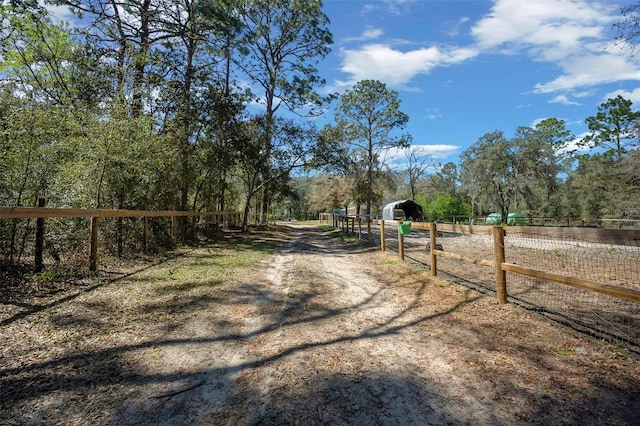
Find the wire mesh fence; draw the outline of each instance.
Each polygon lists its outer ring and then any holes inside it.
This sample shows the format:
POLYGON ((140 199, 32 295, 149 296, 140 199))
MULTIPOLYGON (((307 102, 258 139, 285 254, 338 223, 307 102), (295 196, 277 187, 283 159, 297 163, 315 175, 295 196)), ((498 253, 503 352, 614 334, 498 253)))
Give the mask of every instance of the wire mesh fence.
MULTIPOLYGON (((640 290, 640 247, 637 239, 620 240, 615 243, 609 243, 604 239, 577 235, 573 237, 560 239, 553 235, 532 235, 520 232, 508 232, 504 242, 507 261, 521 266, 624 288, 640 290)), ((541 278, 516 274, 508 274, 508 291, 510 300, 519 303, 569 327, 605 340, 621 342, 640 353, 640 303, 559 284, 541 278)))
MULTIPOLYGON (((550 231, 545 233, 545 228, 507 227, 504 243, 506 262, 526 268, 632 290, 640 291, 640 240, 636 231, 629 231, 628 238, 619 233, 614 238, 605 231, 587 232, 565 228, 562 233, 550 231)), ((640 303, 558 283, 538 276, 529 276, 507 271, 507 287, 508 301, 523 306, 565 326, 607 341, 622 344, 633 352, 640 353, 640 303)), ((473 264, 438 256, 437 261, 438 276, 485 293, 495 293, 496 277, 494 268, 473 264)), ((494 259, 492 233, 473 233, 437 231, 436 242, 443 251, 460 255, 470 259, 483 259, 489 261, 494 259)), ((405 260, 426 269, 431 269, 430 234, 428 229, 412 227, 411 232, 403 236, 405 260)), ((399 252, 398 227, 390 223, 384 227, 385 246, 387 250, 399 252)), ((374 227, 373 240, 380 244, 379 227, 374 227)))

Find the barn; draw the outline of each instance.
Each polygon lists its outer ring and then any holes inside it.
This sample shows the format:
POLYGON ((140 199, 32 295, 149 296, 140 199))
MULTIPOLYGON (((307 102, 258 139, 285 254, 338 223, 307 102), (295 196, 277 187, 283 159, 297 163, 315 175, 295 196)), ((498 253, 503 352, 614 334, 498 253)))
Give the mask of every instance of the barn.
POLYGON ((401 220, 405 219, 418 220, 423 220, 423 207, 411 200, 398 200, 385 205, 382 212, 382 220, 401 220))

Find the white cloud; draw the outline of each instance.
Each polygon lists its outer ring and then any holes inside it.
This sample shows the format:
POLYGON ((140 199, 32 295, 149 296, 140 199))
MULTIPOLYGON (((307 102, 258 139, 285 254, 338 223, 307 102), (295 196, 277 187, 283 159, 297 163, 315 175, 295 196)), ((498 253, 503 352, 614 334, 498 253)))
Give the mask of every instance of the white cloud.
POLYGON ((410 148, 391 148, 386 151, 385 159, 392 162, 397 161, 403 162, 406 161, 409 150, 413 150, 425 156, 429 156, 435 159, 442 159, 454 154, 460 150, 459 146, 447 144, 412 144, 410 148))
POLYGON ((39 0, 38 3, 46 8, 52 16, 54 21, 61 22, 66 22, 72 25, 78 19, 72 12, 68 6, 58 6, 46 3, 46 4, 41 0, 39 0))
POLYGON ((603 97, 602 101, 603 103, 610 99, 617 97, 619 95, 626 99, 631 100, 635 104, 640 104, 640 88, 637 88, 630 92, 625 90, 618 90, 607 94, 603 97))
POLYGON ((418 0, 383 0, 390 12, 396 15, 400 15, 407 10, 408 6, 416 2, 418 0))
POLYGON ((581 141, 587 136, 591 134, 590 132, 583 132, 582 134, 576 135, 574 139, 570 141, 564 146, 558 150, 558 154, 563 154, 581 152, 588 152, 594 147, 590 146, 581 146, 581 141))
MULTIPOLYGON (((625 80, 640 80, 640 63, 624 55, 624 46, 610 42, 610 36, 607 32, 620 17, 618 7, 611 4, 579 0, 529 1, 496 0, 489 14, 473 27, 472 32, 481 50, 512 54, 526 52, 533 60, 556 63, 562 71, 561 75, 551 81, 538 83, 533 90, 538 93, 566 92, 599 84, 625 80)), ((569 104, 575 104, 565 95, 559 95, 551 101, 569 104)))
POLYGON ((595 95, 596 91, 593 89, 588 89, 590 90, 578 91, 574 91, 572 92, 572 96, 576 98, 584 98, 589 97, 595 95))
POLYGON ((613 23, 612 11, 618 8, 593 2, 565 0, 547 1, 528 1, 496 0, 489 14, 472 28, 472 34, 483 49, 527 46, 532 49, 537 46, 546 48, 534 52, 539 55, 551 55, 546 51, 550 48, 555 51, 550 54, 558 54, 560 50, 567 52, 577 48, 585 39, 589 39, 602 37, 604 29, 613 23))
POLYGON ((374 4, 371 3, 363 5, 362 13, 364 14, 370 13, 374 13, 378 10, 378 6, 375 4, 374 4))
POLYGON ((413 144, 412 148, 416 149, 424 155, 429 155, 435 158, 444 158, 457 152, 460 148, 459 146, 447 144, 431 144, 419 145, 413 144))
POLYGON ((571 101, 568 96, 564 94, 560 94, 548 101, 550 103, 559 103, 565 105, 579 105, 581 104, 575 101, 571 101))
POLYGON ((354 37, 350 37, 343 39, 347 42, 354 41, 360 41, 373 40, 378 38, 384 34, 383 30, 379 28, 368 27, 360 36, 354 37))
POLYGON ((582 55, 574 55, 561 62, 560 65, 564 73, 557 78, 549 82, 536 84, 535 91, 539 93, 548 93, 563 90, 569 90, 594 86, 598 84, 615 82, 625 80, 640 80, 640 67, 629 58, 620 55, 604 52, 600 54, 594 53, 586 53, 582 55))
POLYGON ((408 89, 408 85, 417 74, 428 74, 433 68, 462 62, 476 55, 475 50, 463 48, 444 50, 435 46, 411 50, 404 52, 385 44, 368 44, 359 49, 342 49, 343 60, 341 70, 351 76, 350 82, 355 82, 366 79, 373 79, 382 81, 390 86, 408 89))
POLYGON ((444 32, 450 37, 456 37, 460 32, 462 26, 469 21, 469 17, 463 17, 458 20, 459 21, 453 22, 447 22, 446 24, 448 28, 444 32))
MULTIPOLYGON (((627 54, 628 50, 622 43, 612 43, 610 31, 612 24, 621 18, 617 4, 584 0, 533 0, 529 1, 495 0, 489 12, 472 26, 471 33, 476 43, 466 46, 451 46, 435 45, 412 49, 397 42, 365 44, 356 48, 341 50, 342 60, 341 71, 348 75, 347 79, 335 82, 334 88, 345 89, 362 79, 377 79, 396 89, 418 91, 410 84, 416 76, 429 74, 435 68, 462 63, 483 53, 511 55, 524 54, 535 61, 549 63, 557 66, 558 74, 547 81, 540 81, 533 87, 533 93, 556 95, 549 102, 570 105, 578 104, 575 99, 594 94, 588 90, 600 84, 640 79, 640 56, 632 57, 627 54)), ((384 34, 380 28, 369 28, 357 39, 362 40, 372 40, 384 34)), ((406 7, 409 2, 399 0, 382 3, 387 6, 406 7)), ((462 17, 459 24, 467 22, 467 18, 462 17)))

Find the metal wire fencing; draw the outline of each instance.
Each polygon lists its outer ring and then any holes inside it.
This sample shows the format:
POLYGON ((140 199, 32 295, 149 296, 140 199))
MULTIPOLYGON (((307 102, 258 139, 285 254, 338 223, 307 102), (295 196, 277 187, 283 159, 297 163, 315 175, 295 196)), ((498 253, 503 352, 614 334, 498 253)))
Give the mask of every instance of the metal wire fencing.
MULTIPOLYGON (((640 292, 640 235, 637 231, 587 230, 575 228, 506 227, 504 242, 505 262, 531 271, 530 276, 507 271, 507 300, 543 315, 563 325, 607 341, 622 344, 633 352, 640 353, 640 305, 638 301, 612 296, 618 288, 640 292), (571 286, 574 281, 584 282, 587 288, 591 282, 597 291, 571 286), (564 284, 546 278, 550 274, 567 278, 564 284), (599 292, 604 286, 607 293, 599 292)), ((473 233, 450 230, 456 227, 441 225, 436 237, 437 248, 470 259, 494 261, 494 242, 491 232, 479 232, 483 227, 463 227, 473 233)), ((496 293, 496 274, 494 268, 444 257, 437 256, 437 276, 486 293, 496 293)), ((431 269, 430 232, 422 227, 413 226, 409 234, 403 236, 405 260, 427 269, 431 269)), ((400 252, 397 226, 389 224, 384 227, 385 246, 388 251, 400 252)))

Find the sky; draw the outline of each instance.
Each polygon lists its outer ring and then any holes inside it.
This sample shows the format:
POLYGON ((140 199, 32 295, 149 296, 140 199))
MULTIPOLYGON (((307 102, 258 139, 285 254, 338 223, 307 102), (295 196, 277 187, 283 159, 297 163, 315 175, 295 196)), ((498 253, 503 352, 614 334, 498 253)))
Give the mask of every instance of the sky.
MULTIPOLYGON (((342 93, 360 80, 375 79, 384 82, 388 88, 398 92, 402 111, 410 117, 406 132, 413 136, 413 143, 441 163, 451 162, 458 163, 460 154, 487 133, 499 130, 509 139, 519 126, 531 126, 546 118, 554 117, 565 121, 567 127, 578 139, 588 134, 585 118, 596 115, 599 104, 619 94, 634 102, 633 110, 640 108, 640 55, 631 56, 627 46, 615 40, 617 33, 612 25, 622 18, 620 7, 634 2, 565 0, 324 0, 322 8, 331 21, 329 29, 333 35, 332 51, 319 65, 320 73, 327 83, 324 91, 342 93)), ((329 109, 324 119, 330 121, 334 113, 329 109)))

